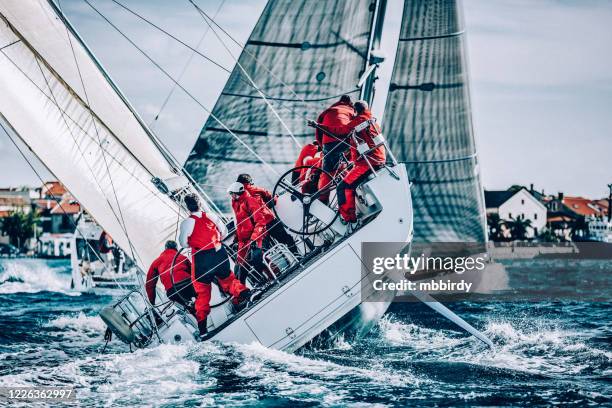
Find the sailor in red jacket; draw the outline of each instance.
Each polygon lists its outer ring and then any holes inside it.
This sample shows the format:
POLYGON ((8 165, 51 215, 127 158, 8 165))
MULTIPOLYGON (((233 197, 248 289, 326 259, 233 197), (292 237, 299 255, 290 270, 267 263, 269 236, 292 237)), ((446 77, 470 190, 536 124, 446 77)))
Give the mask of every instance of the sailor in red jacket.
MULTIPOLYGON (((293 239, 284 229, 271 210, 258 199, 250 194, 242 183, 234 182, 228 189, 231 199, 231 203, 235 218, 236 232, 236 238, 238 242, 238 248, 237 263, 243 267, 248 263, 259 271, 263 266, 263 253, 264 241, 271 237, 284 244, 291 250, 297 253, 297 248, 293 239)), ((240 279, 243 283, 246 278, 246 268, 241 268, 240 279)))
POLYGON ((320 171, 312 170, 321 167, 322 163, 322 152, 319 144, 316 140, 303 146, 293 168, 297 168, 306 166, 309 168, 302 168, 293 172, 292 175, 292 184, 301 187, 302 192, 305 193, 312 194, 316 192, 318 184, 318 179, 320 175, 320 171))
POLYGON ((190 306, 191 299, 196 297, 191 278, 191 263, 186 257, 181 254, 177 254, 177 243, 171 240, 166 242, 165 249, 152 263, 147 273, 145 286, 148 298, 151 304, 154 305, 156 296, 155 287, 160 279, 169 299, 179 303, 194 313, 191 304, 190 306))
POLYGON ((274 205, 274 198, 270 192, 264 188, 255 186, 251 175, 246 173, 242 173, 237 177, 236 182, 243 184, 246 191, 252 196, 260 200, 266 206, 270 208, 274 205))
MULTIPOLYGON (((340 100, 321 113, 316 122, 336 137, 333 137, 316 129, 316 138, 322 144, 323 158, 323 170, 333 175, 342 155, 349 145, 345 140, 347 135, 346 126, 352 119, 355 113, 349 95, 343 95, 340 100)), ((327 175, 322 173, 319 179, 318 186, 318 190, 321 190, 328 186, 331 181, 327 175)), ((325 192, 319 195, 320 200, 326 204, 329 199, 329 192, 325 192)))
POLYGON ((192 279, 194 288, 197 295, 195 307, 200 335, 204 336, 207 331, 206 319, 210 311, 211 283, 216 280, 223 292, 232 296, 235 304, 241 303, 250 297, 250 290, 236 278, 231 270, 228 254, 221 243, 222 236, 227 234, 227 229, 220 219, 213 214, 201 211, 198 198, 194 193, 184 196, 184 202, 191 215, 181 223, 179 240, 182 246, 191 248, 192 260, 192 279))
POLYGON ((355 210, 355 190, 359 184, 363 182, 368 176, 372 172, 371 167, 375 169, 379 168, 385 164, 386 160, 386 154, 385 147, 381 145, 375 148, 374 138, 382 132, 365 101, 357 101, 354 105, 357 115, 354 119, 349 122, 344 128, 340 128, 340 131, 349 133, 356 130, 351 140, 350 157, 353 166, 343 179, 339 184, 337 189, 338 193, 338 202, 340 215, 345 221, 353 223, 357 221, 355 210), (368 150, 374 148, 364 155, 360 154, 356 147, 361 144, 367 144, 368 150))

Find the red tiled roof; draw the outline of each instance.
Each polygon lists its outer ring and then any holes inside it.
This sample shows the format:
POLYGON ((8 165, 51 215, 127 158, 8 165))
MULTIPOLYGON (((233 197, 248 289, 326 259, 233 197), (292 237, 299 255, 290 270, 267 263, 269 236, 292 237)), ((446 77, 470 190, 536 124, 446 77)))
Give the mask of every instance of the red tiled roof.
POLYGON ((567 196, 563 198, 562 203, 569 209, 573 212, 580 215, 585 216, 591 216, 589 215, 600 216, 601 212, 592 202, 592 200, 586 198, 580 197, 567 197, 567 196))
POLYGON ((11 215, 11 212, 9 211, 0 211, 0 218, 2 218, 7 217, 11 215))
POLYGON ((42 188, 42 195, 45 196, 49 196, 60 197, 64 195, 67 191, 65 187, 58 181, 51 181, 46 183, 45 183, 42 188))
POLYGON ((594 200, 593 202, 602 209, 604 214, 607 214, 609 209, 609 204, 608 199, 600 199, 598 200, 594 200))
POLYGON ((555 222, 572 222, 573 220, 573 219, 567 216, 561 216, 563 215, 550 217, 546 221, 550 223, 555 222))
POLYGON ((50 213, 51 214, 78 214, 80 210, 80 206, 78 202, 74 198, 68 194, 66 194, 63 199, 59 203, 54 206, 50 213))

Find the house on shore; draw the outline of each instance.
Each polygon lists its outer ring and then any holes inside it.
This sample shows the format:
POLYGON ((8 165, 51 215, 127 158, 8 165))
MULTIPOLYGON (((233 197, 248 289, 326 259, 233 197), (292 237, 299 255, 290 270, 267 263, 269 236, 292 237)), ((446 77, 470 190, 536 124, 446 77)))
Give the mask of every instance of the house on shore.
MULTIPOLYGON (((489 219, 495 214, 498 216, 500 221, 509 224, 517 220, 530 222, 530 226, 526 230, 525 238, 533 238, 542 232, 546 225, 547 217, 547 208, 524 187, 520 187, 507 190, 495 191, 485 191, 485 200, 487 215, 489 219)), ((489 225, 490 233, 496 233, 491 229, 502 228, 501 234, 497 234, 507 238, 516 238, 507 235, 511 232, 506 228, 494 225, 489 225)))

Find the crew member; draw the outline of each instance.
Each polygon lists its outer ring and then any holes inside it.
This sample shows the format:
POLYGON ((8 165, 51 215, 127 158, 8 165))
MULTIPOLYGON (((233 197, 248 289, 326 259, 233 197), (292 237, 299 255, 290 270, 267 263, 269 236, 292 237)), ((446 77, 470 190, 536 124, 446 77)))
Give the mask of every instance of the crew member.
POLYGON ((374 139, 381 131, 366 102, 359 100, 354 105, 357 116, 344 127, 339 130, 348 133, 356 129, 353 136, 350 141, 351 145, 350 152, 350 159, 353 164, 351 169, 339 184, 337 189, 339 210, 341 216, 345 222, 353 223, 357 221, 355 209, 355 190, 359 184, 363 182, 368 176, 372 172, 372 168, 377 169, 383 166, 386 161, 386 153, 384 145, 376 146, 374 139), (367 144, 368 150, 364 155, 360 154, 356 147, 361 144, 367 144), (364 126, 359 126, 367 122, 368 124, 364 126))
POLYGON ((222 291, 232 296, 233 304, 240 304, 250 297, 250 290, 236 278, 231 270, 228 254, 221 243, 222 236, 227 235, 227 229, 221 220, 214 214, 201 211, 198 198, 194 193, 184 196, 184 202, 191 215, 181 223, 179 240, 182 246, 191 248, 192 260, 192 281, 197 296, 195 305, 196 317, 201 337, 207 333, 206 322, 207 317, 210 312, 211 282, 217 281, 222 291))
MULTIPOLYGON (((264 243, 269 244, 268 239, 273 238, 277 241, 286 245, 293 253, 297 253, 297 248, 294 240, 285 230, 281 222, 277 220, 273 212, 247 191, 242 183, 234 182, 228 189, 235 218, 236 230, 236 235, 238 243, 238 252, 237 261, 239 265, 244 266, 248 261, 257 271, 263 267, 263 251, 264 243)), ((243 282, 246 276, 241 272, 240 278, 243 282)))
POLYGON ((177 242, 170 240, 165 243, 165 249, 152 263, 147 273, 145 286, 148 298, 151 304, 154 305, 156 296, 155 288, 158 280, 161 280, 169 299, 182 305, 187 308, 190 312, 195 313, 191 304, 191 299, 196 297, 191 278, 191 263, 186 257, 181 254, 177 254, 177 242))
MULTIPOLYGON (((321 113, 317 119, 317 123, 309 122, 309 125, 314 126, 319 125, 328 131, 323 133, 320 129, 316 129, 316 139, 322 144, 323 158, 323 170, 328 173, 333 175, 342 155, 348 146, 345 139, 347 135, 346 126, 353 118, 355 112, 349 95, 343 95, 340 100, 321 113), (327 134, 332 133, 334 136, 327 134)), ((327 203, 329 199, 329 192, 323 190, 328 187, 331 181, 329 177, 323 172, 319 178, 318 186, 318 190, 322 192, 319 197, 322 202, 327 203)))
POLYGON ((320 169, 322 162, 322 154, 319 143, 316 140, 303 146, 297 159, 294 166, 296 168, 302 167, 301 169, 295 170, 292 174, 292 184, 296 186, 300 186, 303 193, 313 194, 317 191, 318 181, 321 172, 314 169, 320 169), (309 168, 302 168, 306 166, 309 168))
POLYGON ((274 204, 274 199, 271 192, 262 187, 255 186, 252 177, 248 173, 243 173, 238 176, 236 182, 243 184, 246 191, 252 196, 259 200, 265 205, 271 209, 274 204))

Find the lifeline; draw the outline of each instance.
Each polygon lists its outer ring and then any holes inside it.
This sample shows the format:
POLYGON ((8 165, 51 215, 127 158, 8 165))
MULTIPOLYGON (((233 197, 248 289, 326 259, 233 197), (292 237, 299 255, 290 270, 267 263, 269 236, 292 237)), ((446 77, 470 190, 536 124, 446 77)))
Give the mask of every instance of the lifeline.
POLYGON ((377 291, 424 291, 422 292, 434 291, 463 292, 468 293, 472 287, 473 283, 462 280, 458 282, 438 280, 433 279, 427 282, 415 282, 405 279, 403 279, 397 282, 390 282, 382 280, 377 280, 373 281, 373 288, 377 291))

